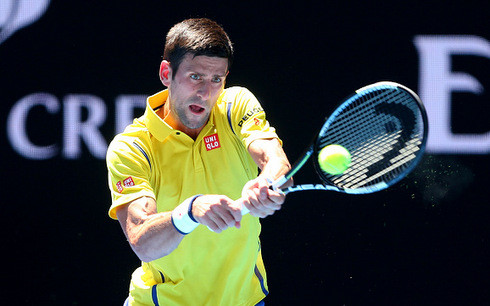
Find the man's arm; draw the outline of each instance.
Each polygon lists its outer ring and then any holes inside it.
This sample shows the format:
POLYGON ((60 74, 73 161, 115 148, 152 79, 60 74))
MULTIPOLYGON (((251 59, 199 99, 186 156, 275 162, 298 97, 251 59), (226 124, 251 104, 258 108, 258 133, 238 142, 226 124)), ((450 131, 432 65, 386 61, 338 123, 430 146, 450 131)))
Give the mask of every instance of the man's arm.
MULTIPOLYGON (((147 262, 166 256, 176 249, 185 236, 177 231, 173 225, 171 218, 172 212, 164 212, 158 213, 155 200, 149 197, 142 197, 118 208, 116 212, 117 217, 131 247, 135 253, 142 261, 147 262)), ((230 227, 240 227, 241 216, 240 207, 232 200, 226 196, 218 195, 202 195, 195 199, 192 210, 194 218, 200 223, 207 226, 218 233, 230 227)))
MULTIPOLYGON (((274 180, 279 178, 290 170, 291 166, 283 149, 278 139, 273 138, 271 139, 257 139, 250 144, 248 150, 255 162, 262 171, 258 178, 250 181, 246 184, 242 192, 242 197, 247 199, 244 204, 249 209, 251 214, 255 216, 262 217, 272 215, 275 211, 280 209, 285 199, 285 195, 269 189, 270 182, 266 180, 274 180)), ((292 185, 292 180, 289 180, 283 187, 292 185)))
POLYGON ((177 247, 184 237, 184 236, 177 231, 172 224, 171 219, 171 212, 167 212, 157 213, 156 203, 154 199, 149 197, 142 197, 118 208, 116 212, 118 220, 129 243, 134 252, 142 261, 147 262, 163 257, 169 254, 177 247))

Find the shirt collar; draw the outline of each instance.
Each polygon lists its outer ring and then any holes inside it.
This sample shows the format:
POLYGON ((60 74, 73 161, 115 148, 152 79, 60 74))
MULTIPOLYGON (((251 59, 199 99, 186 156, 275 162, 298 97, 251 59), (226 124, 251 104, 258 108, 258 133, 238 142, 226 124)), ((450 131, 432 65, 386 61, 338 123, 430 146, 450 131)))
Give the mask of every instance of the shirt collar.
MULTIPOLYGON (((165 140, 169 135, 177 133, 179 131, 173 128, 164 121, 161 117, 157 115, 154 109, 158 107, 163 107, 163 104, 166 103, 168 96, 168 88, 147 98, 146 108, 144 116, 144 123, 150 132, 157 140, 161 142, 165 140)), ((203 131, 207 131, 210 127, 214 126, 214 122, 215 110, 217 106, 215 106, 211 112, 210 117, 203 131)), ((218 99, 217 105, 224 94, 222 93, 218 99)))
POLYGON ((154 110, 156 108, 163 105, 167 100, 168 94, 168 90, 163 90, 147 98, 146 108, 144 118, 144 125, 148 128, 149 132, 161 142, 167 137, 175 131, 171 126, 166 123, 163 119, 158 116, 154 110))

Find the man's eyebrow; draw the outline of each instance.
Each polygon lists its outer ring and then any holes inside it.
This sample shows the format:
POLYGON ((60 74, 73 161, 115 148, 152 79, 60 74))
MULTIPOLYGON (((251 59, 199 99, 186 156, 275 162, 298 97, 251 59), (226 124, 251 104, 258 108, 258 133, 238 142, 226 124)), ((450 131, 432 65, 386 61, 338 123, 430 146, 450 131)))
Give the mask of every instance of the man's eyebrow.
MULTIPOLYGON (((212 77, 226 77, 227 75, 226 71, 225 73, 221 74, 222 73, 212 74, 212 77)), ((193 73, 204 77, 208 76, 208 74, 201 73, 195 72, 193 73)))

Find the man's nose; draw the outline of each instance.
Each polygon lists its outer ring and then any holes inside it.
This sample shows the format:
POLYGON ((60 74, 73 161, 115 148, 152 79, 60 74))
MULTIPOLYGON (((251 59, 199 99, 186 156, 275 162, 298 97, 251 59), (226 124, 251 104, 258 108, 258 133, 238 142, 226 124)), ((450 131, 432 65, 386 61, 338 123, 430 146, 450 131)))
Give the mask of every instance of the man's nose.
POLYGON ((199 88, 197 93, 199 97, 203 100, 207 100, 210 98, 211 92, 211 86, 210 82, 204 81, 206 82, 202 82, 200 87, 199 88))

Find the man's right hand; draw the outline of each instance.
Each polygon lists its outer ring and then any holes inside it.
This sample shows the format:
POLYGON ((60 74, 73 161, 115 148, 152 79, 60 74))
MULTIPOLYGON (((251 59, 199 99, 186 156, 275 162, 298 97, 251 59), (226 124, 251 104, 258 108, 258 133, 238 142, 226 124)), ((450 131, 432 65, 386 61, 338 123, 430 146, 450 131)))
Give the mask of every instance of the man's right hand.
POLYGON ((195 220, 206 226, 214 232, 219 233, 228 228, 233 227, 240 228, 240 224, 242 217, 240 204, 223 195, 201 195, 195 199, 192 208, 192 213, 195 220))

